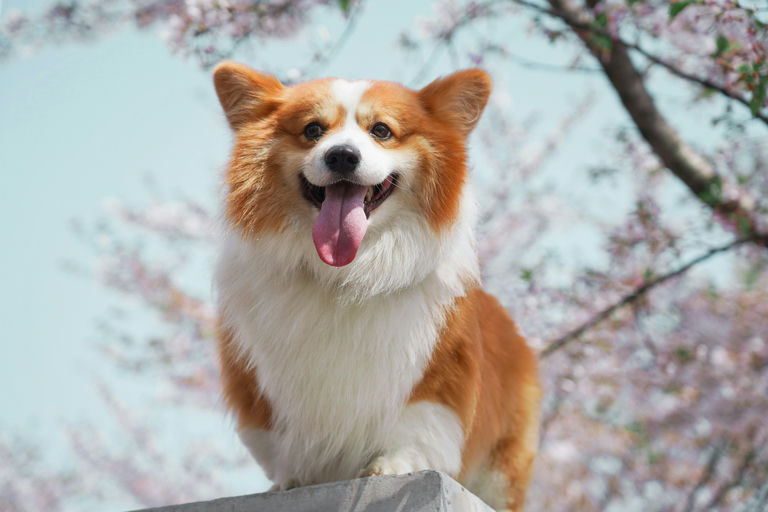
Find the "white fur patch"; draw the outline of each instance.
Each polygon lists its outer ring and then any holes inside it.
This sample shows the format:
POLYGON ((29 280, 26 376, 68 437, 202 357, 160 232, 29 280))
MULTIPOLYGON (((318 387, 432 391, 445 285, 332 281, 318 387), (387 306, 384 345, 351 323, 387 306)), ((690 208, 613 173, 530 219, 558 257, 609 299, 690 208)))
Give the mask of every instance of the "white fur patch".
POLYGON ((509 480, 506 474, 499 471, 491 469, 486 465, 482 465, 468 471, 462 482, 464 486, 490 506, 496 510, 506 509, 508 501, 509 480))
POLYGON ((410 404, 406 407, 394 429, 390 431, 382 454, 376 458, 368 468, 368 472, 374 474, 403 474, 428 469, 435 469, 456 477, 461 469, 461 456, 464 440, 463 430, 459 419, 453 410, 441 404, 424 401, 410 404))
POLYGON ((341 104, 347 113, 348 119, 354 120, 356 110, 364 93, 371 87, 372 83, 366 80, 355 80, 335 79, 331 85, 331 90, 335 100, 341 104))
MULTIPOLYGON (((222 323, 231 330, 242 357, 257 369, 260 388, 272 405, 273 425, 270 438, 274 451, 265 457, 244 432, 243 439, 278 487, 301 485, 357 477, 373 458, 392 445, 391 433, 400 427, 402 417, 409 426, 422 421, 437 421, 442 413, 417 408, 404 416, 403 409, 413 388, 420 380, 445 321, 446 308, 465 293, 465 286, 478 281, 478 268, 471 228, 474 209, 469 196, 464 198, 458 223, 436 235, 421 216, 405 208, 398 215, 382 216, 370 226, 355 260, 343 268, 329 267, 318 258, 311 239, 311 220, 299 217, 282 232, 246 242, 234 231, 225 238, 216 275, 222 323)), ((456 454, 440 456, 428 455, 446 471, 456 470, 456 454)), ((440 445, 456 438, 455 434, 440 434, 440 445)), ((455 432, 455 419, 449 419, 449 432, 455 432)))
POLYGON ((331 85, 331 90, 335 100, 345 109, 347 116, 345 124, 356 123, 356 112, 361 99, 363 95, 371 86, 371 82, 364 80, 351 81, 342 79, 336 79, 331 85))
POLYGON ((265 471, 265 473, 270 480, 274 480, 274 475, 270 472, 274 465, 275 458, 274 441, 272 438, 272 432, 264 429, 256 428, 244 428, 237 431, 241 441, 248 449, 254 458, 265 471))

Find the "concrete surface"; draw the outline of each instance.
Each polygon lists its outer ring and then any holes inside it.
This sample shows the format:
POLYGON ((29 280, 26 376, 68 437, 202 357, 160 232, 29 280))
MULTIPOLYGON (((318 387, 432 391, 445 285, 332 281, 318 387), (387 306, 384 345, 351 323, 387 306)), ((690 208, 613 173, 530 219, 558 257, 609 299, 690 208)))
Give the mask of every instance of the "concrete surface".
POLYGON ((273 492, 235 497, 223 498, 211 501, 146 509, 142 512, 347 512, 493 512, 487 505, 447 475, 434 471, 425 471, 417 473, 394 476, 379 476, 298 488, 283 492, 273 492))

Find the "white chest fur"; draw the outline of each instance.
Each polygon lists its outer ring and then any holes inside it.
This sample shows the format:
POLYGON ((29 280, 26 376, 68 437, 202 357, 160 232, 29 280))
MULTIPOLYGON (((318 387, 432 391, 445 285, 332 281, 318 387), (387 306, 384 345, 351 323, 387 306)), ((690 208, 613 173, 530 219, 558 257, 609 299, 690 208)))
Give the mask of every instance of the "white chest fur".
POLYGON ((459 219, 450 231, 438 237, 400 215, 400 227, 391 227, 367 249, 363 248, 353 264, 337 270, 320 263, 308 237, 289 231, 250 242, 231 232, 223 245, 216 278, 223 323, 233 331, 241 356, 257 369, 260 388, 272 405, 273 429, 258 445, 268 445, 269 456, 260 460, 268 474, 280 484, 290 480, 302 485, 322 481, 352 478, 381 450, 398 423, 409 395, 422 376, 445 320, 446 309, 464 292, 464 284, 477 280, 477 262, 472 234, 473 202, 464 200, 459 219), (399 243, 386 245, 386 234, 399 243), (364 292, 353 284, 364 283, 364 292), (432 271, 419 270, 426 264, 432 271))
POLYGON ((243 356, 256 367, 261 389, 272 405, 274 427, 270 439, 278 468, 266 468, 278 478, 289 475, 303 484, 321 480, 354 477, 376 453, 394 428, 411 391, 421 378, 444 321, 445 307, 452 302, 455 294, 432 275, 418 285, 392 294, 376 296, 359 303, 340 301, 327 289, 298 270, 292 275, 276 276, 265 271, 257 248, 252 248, 254 258, 242 258, 249 245, 232 239, 222 258, 219 275, 220 300, 226 325, 234 330, 237 344, 243 356))

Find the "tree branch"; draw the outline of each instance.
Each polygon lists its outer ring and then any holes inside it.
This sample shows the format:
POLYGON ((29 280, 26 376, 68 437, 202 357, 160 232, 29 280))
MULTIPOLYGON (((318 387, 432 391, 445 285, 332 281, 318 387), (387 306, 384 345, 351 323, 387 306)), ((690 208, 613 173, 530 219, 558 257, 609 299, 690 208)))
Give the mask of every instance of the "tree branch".
POLYGON ((315 61, 304 69, 304 75, 311 76, 315 76, 324 70, 331 61, 333 61, 346 44, 351 35, 356 27, 359 16, 364 4, 354 4, 350 9, 344 29, 340 36, 338 37, 331 48, 317 57, 315 61))
POLYGON ((472 9, 466 11, 450 26, 441 31, 437 38, 437 42, 432 49, 429 55, 410 83, 412 87, 424 85, 422 83, 437 60, 439 53, 445 46, 450 44, 458 30, 472 21, 478 18, 482 14, 488 14, 492 13, 491 9, 497 4, 506 3, 507 0, 487 0, 487 1, 474 4, 472 9))
POLYGON ((547 357, 600 323, 616 311, 637 301, 652 289, 661 284, 683 274, 693 267, 717 254, 728 251, 752 240, 751 238, 743 238, 731 242, 725 245, 713 248, 702 254, 676 269, 647 282, 622 298, 573 330, 548 344, 540 354, 541 358, 547 357))
POLYGON ((688 495, 683 512, 692 512, 695 502, 696 495, 704 486, 708 484, 714 475, 717 463, 720 459, 727 444, 724 440, 722 440, 714 446, 708 458, 707 463, 700 477, 688 495))
POLYGON ((727 492, 741 484, 745 477, 747 470, 749 469, 757 454, 755 447, 747 451, 743 457, 739 466, 735 472, 733 478, 720 487, 711 499, 705 508, 705 510, 710 510, 721 503, 727 492))
POLYGON ((513 53, 503 47, 491 45, 487 45, 483 50, 492 52, 515 63, 521 67, 526 69, 530 69, 536 71, 566 73, 572 73, 576 72, 593 74, 602 72, 600 68, 591 67, 564 65, 559 65, 533 60, 513 53))
MULTIPOLYGON (((638 44, 627 41, 594 24, 591 18, 584 13, 571 6, 574 12, 561 11, 555 4, 562 4, 566 2, 550 2, 554 9, 550 9, 526 0, 510 0, 515 3, 525 7, 562 20, 573 29, 587 31, 592 34, 608 38, 615 44, 621 45, 637 52, 653 63, 662 67, 677 77, 697 84, 717 92, 751 109, 750 101, 737 93, 723 86, 705 78, 684 71, 675 65, 649 52, 638 44)), ((768 126, 768 116, 758 112, 753 115, 768 126)), ((580 39, 584 40, 581 34, 580 39)))
POLYGON ((657 108, 653 98, 645 87, 643 78, 632 63, 628 50, 637 45, 629 45, 595 25, 590 15, 580 9, 567 0, 548 0, 551 9, 525 0, 511 0, 519 4, 561 19, 577 34, 597 60, 641 134, 665 166, 684 183, 697 198, 716 212, 740 235, 749 237, 754 243, 768 248, 768 233, 761 233, 757 224, 757 215, 752 204, 745 198, 725 199, 722 194, 724 180, 714 169, 710 163, 699 155, 679 137, 677 133, 657 108), (609 52, 599 44, 595 34, 611 38, 612 44, 609 52))
POLYGON ((764 512, 768 506, 768 481, 760 486, 742 511, 743 512, 764 512))

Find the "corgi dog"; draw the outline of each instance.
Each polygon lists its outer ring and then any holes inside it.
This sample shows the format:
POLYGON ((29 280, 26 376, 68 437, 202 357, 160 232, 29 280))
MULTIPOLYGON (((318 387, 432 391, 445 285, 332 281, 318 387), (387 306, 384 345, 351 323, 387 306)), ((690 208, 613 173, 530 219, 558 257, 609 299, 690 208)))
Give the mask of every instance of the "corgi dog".
POLYGON ((473 228, 475 207, 467 182, 466 141, 481 115, 492 89, 489 75, 478 69, 459 71, 415 91, 395 83, 364 80, 323 79, 287 86, 277 79, 233 62, 222 62, 214 71, 214 86, 234 136, 234 146, 226 174, 225 231, 215 276, 220 322, 218 338, 224 404, 235 417, 238 435, 278 489, 374 475, 400 474, 428 469, 444 471, 498 510, 521 510, 537 449, 540 393, 536 358, 501 305, 481 289, 473 228))

